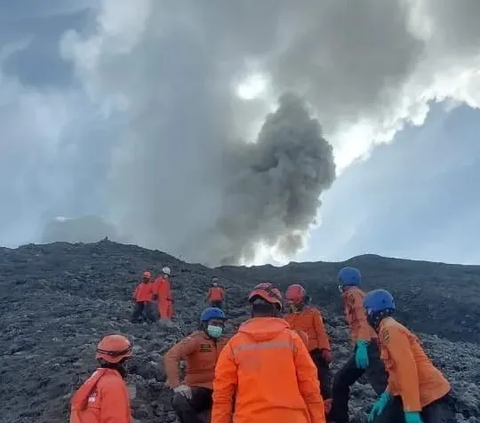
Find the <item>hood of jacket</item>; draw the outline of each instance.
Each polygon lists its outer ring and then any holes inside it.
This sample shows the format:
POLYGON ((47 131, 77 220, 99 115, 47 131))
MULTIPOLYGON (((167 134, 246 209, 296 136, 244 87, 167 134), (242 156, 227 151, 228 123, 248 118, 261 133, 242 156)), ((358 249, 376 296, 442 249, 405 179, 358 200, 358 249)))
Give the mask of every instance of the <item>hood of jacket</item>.
POLYGON ((274 339, 274 338, 287 329, 290 330, 290 326, 284 319, 275 317, 256 317, 248 320, 241 325, 238 332, 248 335, 249 337, 258 342, 262 342, 274 339))

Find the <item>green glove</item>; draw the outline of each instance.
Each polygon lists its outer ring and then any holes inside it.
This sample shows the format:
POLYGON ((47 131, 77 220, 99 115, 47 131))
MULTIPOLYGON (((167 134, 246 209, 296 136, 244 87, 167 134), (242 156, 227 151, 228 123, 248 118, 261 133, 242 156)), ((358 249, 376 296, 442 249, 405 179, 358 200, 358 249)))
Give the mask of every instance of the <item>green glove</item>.
POLYGON ((406 423, 423 423, 423 420, 419 412, 404 412, 405 418, 406 423))
POLYGON ((368 418, 369 422, 373 422, 385 409, 389 404, 393 398, 391 394, 390 393, 385 391, 379 398, 375 403, 370 413, 368 418))
POLYGON ((356 349, 355 360, 357 368, 362 369, 366 369, 369 365, 368 353, 367 349, 368 345, 368 342, 363 340, 358 340, 356 344, 356 349))

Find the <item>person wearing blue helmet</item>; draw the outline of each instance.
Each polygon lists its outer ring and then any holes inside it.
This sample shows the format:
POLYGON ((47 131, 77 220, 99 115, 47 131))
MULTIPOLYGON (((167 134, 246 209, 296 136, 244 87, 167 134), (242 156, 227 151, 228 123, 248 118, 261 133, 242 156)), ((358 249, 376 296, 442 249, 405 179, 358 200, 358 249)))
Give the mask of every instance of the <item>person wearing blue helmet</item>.
POLYGON ((337 423, 349 423, 348 406, 351 386, 365 373, 369 382, 379 396, 385 390, 387 383, 387 374, 383 365, 376 340, 377 336, 374 330, 369 326, 363 306, 363 301, 365 294, 360 288, 362 278, 359 270, 352 267, 344 267, 339 272, 337 277, 343 302, 346 321, 348 325, 351 343, 354 348, 354 354, 335 375, 332 388, 332 406, 329 418, 337 423))
POLYGON ((451 388, 449 383, 443 375, 432 363, 424 351, 417 337, 393 318, 396 308, 393 296, 387 291, 383 289, 377 289, 366 294, 363 303, 369 325, 378 333, 378 337, 382 359, 388 372, 388 385, 375 404, 369 416, 369 422, 384 423, 396 421, 410 423, 440 423, 455 422, 455 416, 448 404, 448 398, 451 388))
POLYGON ((208 307, 201 313, 199 329, 173 346, 164 356, 164 365, 168 385, 173 389, 174 395, 172 401, 172 405, 181 423, 203 423, 202 414, 209 414, 212 406, 213 383, 216 363, 219 355, 229 339, 223 333, 226 316, 222 309, 214 307, 208 307), (184 381, 180 381, 179 364, 182 359, 186 361, 186 373, 184 381))

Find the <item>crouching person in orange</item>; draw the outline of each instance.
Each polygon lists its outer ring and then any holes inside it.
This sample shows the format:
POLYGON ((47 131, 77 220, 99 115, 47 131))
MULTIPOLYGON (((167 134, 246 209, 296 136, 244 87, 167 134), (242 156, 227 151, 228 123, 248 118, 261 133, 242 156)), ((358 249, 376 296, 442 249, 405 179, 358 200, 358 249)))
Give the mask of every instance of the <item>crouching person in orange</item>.
POLYGON ((449 383, 442 374, 432 363, 425 353, 417 337, 392 317, 396 309, 394 299, 388 291, 382 289, 378 289, 365 294, 364 305, 368 322, 378 334, 381 356, 388 373, 388 384, 385 391, 376 402, 369 416, 369 422, 384 423, 397 421, 409 423, 444 423, 455 422, 455 416, 448 404, 448 396, 451 388, 449 383))
POLYGON ((317 372, 320 383, 321 394, 324 400, 327 414, 330 408, 332 395, 331 388, 331 378, 329 365, 332 360, 330 343, 323 323, 323 319, 319 310, 314 307, 308 305, 309 299, 303 286, 299 284, 293 284, 288 287, 285 295, 288 308, 287 314, 284 317, 292 329, 306 332, 308 341, 307 347, 312 358, 317 368, 317 372))
POLYGON ((150 272, 146 271, 143 274, 142 282, 137 285, 133 294, 134 308, 131 319, 132 323, 137 323, 142 316, 147 323, 156 321, 153 299, 154 295, 154 289, 151 278, 150 272))
POLYGON ((217 308, 206 308, 201 315, 201 330, 195 332, 172 347, 164 356, 165 371, 167 376, 167 382, 174 392, 172 405, 182 423, 205 423, 198 414, 212 409, 212 388, 215 367, 220 352, 227 342, 228 338, 222 335, 224 323, 226 317, 223 311, 217 308), (179 379, 179 360, 186 360, 186 375, 185 380, 182 384, 179 379))
POLYGON ((248 297, 252 307, 252 318, 243 323, 236 334, 232 337, 220 354, 215 372, 212 415, 212 423, 230 423, 232 419, 236 423, 275 423, 279 422, 300 423, 325 423, 324 406, 319 387, 316 368, 303 342, 299 336, 280 315, 282 306, 281 292, 270 283, 263 283, 256 286, 248 297))
POLYGON ((70 423, 131 423, 131 416, 130 401, 126 384, 124 380, 126 373, 124 365, 126 361, 132 354, 131 343, 122 335, 108 335, 101 340, 97 347, 96 356, 100 366, 73 395, 71 402, 71 408, 70 423))

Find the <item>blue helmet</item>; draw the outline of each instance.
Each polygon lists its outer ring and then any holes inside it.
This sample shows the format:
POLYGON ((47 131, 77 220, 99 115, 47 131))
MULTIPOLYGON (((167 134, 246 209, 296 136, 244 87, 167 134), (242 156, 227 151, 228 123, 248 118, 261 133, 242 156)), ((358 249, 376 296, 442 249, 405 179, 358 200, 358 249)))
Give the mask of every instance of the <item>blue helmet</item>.
POLYGON ((367 293, 364 298, 363 304, 365 309, 369 312, 374 313, 381 312, 387 310, 396 310, 395 302, 393 296, 387 290, 381 289, 377 289, 367 293))
POLYGON ((359 270, 355 268, 351 267, 343 267, 339 272, 337 278, 342 287, 355 286, 359 286, 361 283, 361 274, 359 270))
POLYGON ((215 319, 226 320, 226 316, 224 312, 219 308, 213 307, 209 307, 204 310, 201 315, 201 322, 207 322, 213 319, 215 319))

